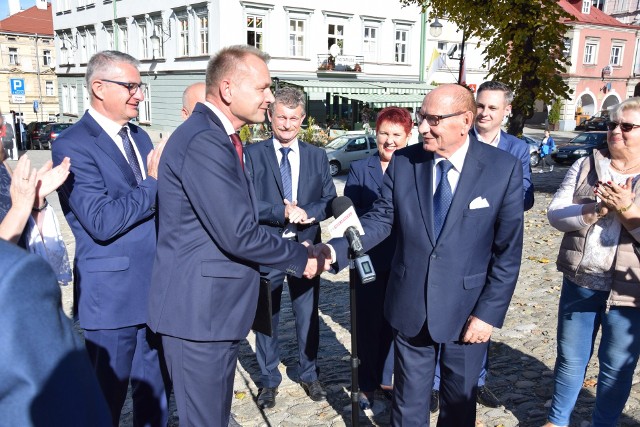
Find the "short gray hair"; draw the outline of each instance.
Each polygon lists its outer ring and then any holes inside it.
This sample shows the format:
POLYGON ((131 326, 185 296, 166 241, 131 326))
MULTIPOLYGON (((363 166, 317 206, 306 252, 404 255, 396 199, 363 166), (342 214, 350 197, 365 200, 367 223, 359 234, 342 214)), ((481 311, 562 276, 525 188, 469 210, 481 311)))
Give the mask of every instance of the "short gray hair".
POLYGON ((268 107, 271 114, 273 115, 275 110, 275 104, 279 103, 290 109, 294 109, 298 107, 302 107, 302 114, 306 115, 305 107, 306 105, 306 98, 304 92, 297 88, 286 86, 279 89, 275 91, 274 96, 275 99, 274 102, 270 103, 268 107))
POLYGON ((640 97, 632 97, 614 106, 610 113, 610 119, 614 121, 618 121, 622 113, 627 110, 635 110, 640 111, 640 97))
POLYGON ((117 63, 127 63, 139 69, 140 61, 128 54, 118 51, 108 50, 106 51, 102 51, 95 54, 91 57, 87 65, 85 80, 87 84, 87 88, 91 88, 91 83, 95 75, 106 74, 112 66, 117 63))
POLYGON ((503 83, 498 81, 486 81, 480 85, 477 91, 478 96, 482 91, 488 90, 493 91, 502 91, 504 95, 507 105, 511 104, 514 98, 514 94, 510 87, 503 83))
POLYGON ((250 45, 232 45, 224 48, 217 52, 208 62, 205 79, 207 93, 210 93, 211 89, 217 86, 223 78, 236 72, 239 64, 249 55, 253 55, 261 59, 267 64, 271 57, 266 53, 250 45))

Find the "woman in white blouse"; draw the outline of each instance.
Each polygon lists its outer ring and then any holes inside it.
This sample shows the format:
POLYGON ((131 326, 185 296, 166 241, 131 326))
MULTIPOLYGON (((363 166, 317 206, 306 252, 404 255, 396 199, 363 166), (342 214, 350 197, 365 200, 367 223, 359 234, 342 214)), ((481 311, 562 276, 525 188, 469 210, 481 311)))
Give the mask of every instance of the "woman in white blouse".
POLYGON ((557 265, 564 277, 558 313, 557 349, 554 383, 554 392, 546 426, 569 426, 571 413, 583 383, 587 365, 594 349, 595 337, 601 328, 602 336, 598 350, 599 370, 595 405, 592 416, 592 426, 615 426, 630 392, 634 370, 640 353, 640 243, 640 198, 636 197, 640 192, 640 99, 632 98, 614 107, 608 127, 608 149, 596 150, 591 156, 577 160, 568 172, 548 209, 548 218, 552 226, 565 233, 558 256, 557 265))

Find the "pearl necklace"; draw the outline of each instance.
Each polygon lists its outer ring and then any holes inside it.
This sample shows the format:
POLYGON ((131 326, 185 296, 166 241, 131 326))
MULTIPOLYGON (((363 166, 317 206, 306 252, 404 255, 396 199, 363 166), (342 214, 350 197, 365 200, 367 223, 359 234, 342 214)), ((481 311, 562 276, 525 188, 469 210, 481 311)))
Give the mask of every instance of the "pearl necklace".
POLYGON ((616 170, 622 173, 624 173, 633 169, 639 166, 640 166, 640 163, 638 163, 631 167, 624 169, 619 168, 613 163, 613 159, 610 163, 611 166, 616 170))

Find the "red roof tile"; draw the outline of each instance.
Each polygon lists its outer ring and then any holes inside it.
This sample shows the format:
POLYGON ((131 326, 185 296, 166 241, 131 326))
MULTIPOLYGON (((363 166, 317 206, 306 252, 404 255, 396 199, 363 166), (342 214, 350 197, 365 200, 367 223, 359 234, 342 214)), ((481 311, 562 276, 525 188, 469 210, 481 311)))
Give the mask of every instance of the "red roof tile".
POLYGON ((35 6, 15 14, 3 20, 0 20, 0 31, 7 32, 49 35, 53 36, 53 29, 52 6, 49 2, 46 10, 39 9, 35 6))
POLYGON ((589 14, 582 14, 582 0, 559 0, 558 2, 563 9, 576 19, 570 19, 569 22, 575 22, 589 24, 608 26, 632 28, 640 28, 640 27, 625 24, 606 14, 597 8, 592 6, 590 10, 589 14))

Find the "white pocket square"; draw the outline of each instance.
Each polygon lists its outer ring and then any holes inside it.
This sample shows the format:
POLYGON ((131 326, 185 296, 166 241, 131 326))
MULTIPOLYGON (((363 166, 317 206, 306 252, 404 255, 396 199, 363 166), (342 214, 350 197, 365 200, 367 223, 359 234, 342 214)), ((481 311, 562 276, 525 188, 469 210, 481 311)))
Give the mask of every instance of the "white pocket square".
POLYGON ((469 205, 469 209, 477 209, 490 207, 488 202, 485 198, 481 197, 476 197, 469 205))

